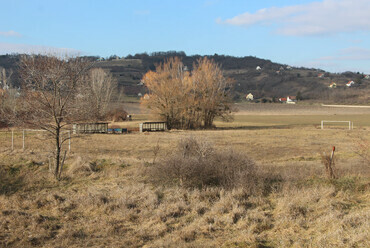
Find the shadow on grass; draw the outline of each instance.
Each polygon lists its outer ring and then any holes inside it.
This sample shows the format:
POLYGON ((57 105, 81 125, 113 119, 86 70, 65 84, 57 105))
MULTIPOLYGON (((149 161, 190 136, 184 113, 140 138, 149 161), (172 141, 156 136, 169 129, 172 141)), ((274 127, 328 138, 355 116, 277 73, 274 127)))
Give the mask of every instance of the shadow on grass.
POLYGON ((6 168, 6 167, 0 165, 0 195, 4 195, 8 196, 13 194, 17 192, 19 190, 23 188, 24 184, 24 176, 20 174, 20 169, 16 167, 10 167, 6 168))
POLYGON ((214 129, 216 130, 256 130, 273 129, 288 129, 293 127, 296 125, 276 125, 274 126, 246 126, 228 127, 218 127, 214 129))

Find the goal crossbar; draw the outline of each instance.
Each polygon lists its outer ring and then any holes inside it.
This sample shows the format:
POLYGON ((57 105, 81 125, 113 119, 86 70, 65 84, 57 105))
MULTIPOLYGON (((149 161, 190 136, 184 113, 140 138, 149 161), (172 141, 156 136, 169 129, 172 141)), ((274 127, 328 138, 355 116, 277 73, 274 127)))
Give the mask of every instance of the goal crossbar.
POLYGON ((352 129, 353 131, 353 122, 351 121, 334 121, 322 120, 321 123, 321 129, 324 129, 324 124, 325 122, 336 123, 348 123, 348 127, 350 131, 352 129))

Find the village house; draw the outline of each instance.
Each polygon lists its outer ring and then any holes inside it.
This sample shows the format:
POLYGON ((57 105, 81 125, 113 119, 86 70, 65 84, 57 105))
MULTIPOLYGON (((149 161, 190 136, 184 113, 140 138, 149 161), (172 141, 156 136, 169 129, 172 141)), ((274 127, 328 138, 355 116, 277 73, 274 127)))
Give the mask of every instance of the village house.
POLYGON ((287 101, 286 102, 291 104, 295 104, 296 100, 296 96, 287 96, 287 101))
POLYGON ((334 82, 332 82, 329 86, 329 88, 336 88, 337 86, 338 85, 334 82))
POLYGON ((323 78, 324 77, 324 73, 322 73, 318 74, 319 79, 320 78, 323 78))
POLYGON ((285 103, 287 102, 287 98, 279 98, 279 101, 285 103))
POLYGON ((366 75, 365 74, 364 79, 370 79, 370 75, 366 75))
POLYGON ((280 98, 279 97, 279 101, 283 103, 294 104, 295 104, 297 100, 296 101, 296 96, 288 96, 285 98, 286 97, 280 98))
POLYGON ((250 93, 246 95, 246 100, 253 101, 254 99, 254 97, 252 93, 250 93))
POLYGON ((350 81, 345 85, 348 87, 350 87, 354 85, 356 83, 354 81, 350 81))
POLYGON ((258 71, 262 70, 263 69, 259 66, 257 66, 256 69, 258 71))

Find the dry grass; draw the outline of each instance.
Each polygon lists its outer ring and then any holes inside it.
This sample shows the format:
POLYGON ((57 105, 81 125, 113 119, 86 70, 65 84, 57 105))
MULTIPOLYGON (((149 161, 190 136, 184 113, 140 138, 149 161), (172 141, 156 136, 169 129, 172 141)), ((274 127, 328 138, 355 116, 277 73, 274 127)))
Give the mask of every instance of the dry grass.
POLYGON ((370 165, 357 154, 355 147, 359 139, 370 140, 370 135, 367 130, 349 131, 338 129, 320 131, 313 126, 280 128, 261 128, 203 131, 176 131, 161 133, 118 135, 89 135, 75 138, 72 143, 72 150, 66 164, 62 182, 55 182, 48 171, 47 158, 49 144, 33 135, 26 141, 27 149, 23 152, 18 138, 15 152, 9 151, 9 136, 0 135, 0 247, 370 247, 370 165), (261 191, 252 193, 241 186, 227 190, 219 186, 191 189, 171 184, 155 184, 147 173, 154 160, 156 164, 164 159, 180 140, 192 135, 208 141, 218 150, 231 148, 248 156, 256 162, 256 172, 264 180, 261 191), (336 149, 338 179, 330 180, 325 177, 325 169, 321 162, 320 154, 334 145, 336 149))

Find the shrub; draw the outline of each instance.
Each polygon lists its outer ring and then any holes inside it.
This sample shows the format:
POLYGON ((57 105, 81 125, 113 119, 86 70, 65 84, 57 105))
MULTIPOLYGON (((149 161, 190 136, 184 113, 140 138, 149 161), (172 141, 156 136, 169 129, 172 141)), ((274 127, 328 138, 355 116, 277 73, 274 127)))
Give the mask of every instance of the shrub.
POLYGON ((170 153, 153 166, 151 170, 151 175, 153 179, 167 183, 176 183, 184 187, 197 188, 201 188, 211 186, 220 186, 229 189, 240 187, 252 190, 256 182, 256 172, 255 163, 246 155, 231 149, 221 150, 217 150, 207 141, 189 137, 179 141, 177 147, 170 153))

